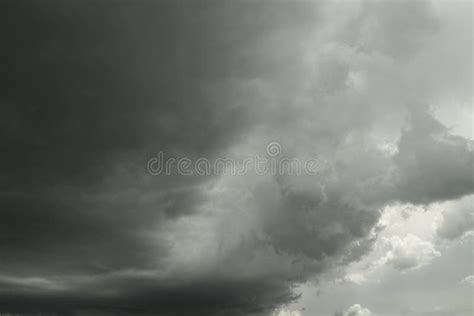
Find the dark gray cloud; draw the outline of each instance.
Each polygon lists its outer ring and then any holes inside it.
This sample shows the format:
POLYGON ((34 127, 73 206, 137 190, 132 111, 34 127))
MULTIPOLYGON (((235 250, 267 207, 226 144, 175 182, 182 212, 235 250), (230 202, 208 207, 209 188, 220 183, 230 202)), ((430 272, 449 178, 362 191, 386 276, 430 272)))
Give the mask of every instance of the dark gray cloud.
POLYGON ((148 312, 210 314, 264 312, 293 297, 286 281, 269 278, 243 280, 209 274, 184 276, 174 273, 165 277, 135 278, 114 277, 116 271, 160 270, 171 245, 155 238, 152 233, 177 218, 195 213, 206 199, 202 189, 211 178, 151 177, 146 172, 146 159, 160 150, 170 155, 211 158, 234 143, 252 121, 251 104, 243 104, 239 99, 241 93, 233 87, 242 80, 260 75, 272 76, 276 65, 290 56, 267 57, 267 51, 259 51, 259 43, 273 32, 292 32, 306 28, 315 18, 314 9, 305 3, 284 4, 217 2, 118 2, 87 1, 82 3, 66 4, 59 1, 31 2, 6 1, 1 4, 2 36, 2 67, 1 94, 2 113, 1 204, 2 215, 0 244, 2 283, 0 298, 1 311, 42 312, 71 312, 85 308, 148 312), (104 297, 99 291, 114 293, 104 297), (56 284, 60 284, 49 289, 45 284, 56 284))
POLYGON ((474 179, 472 175, 472 167, 474 163, 474 157, 472 153, 472 141, 450 134, 448 129, 426 112, 413 112, 410 118, 410 127, 402 133, 399 144, 399 152, 394 158, 397 169, 394 182, 397 187, 400 199, 407 202, 424 204, 435 201, 454 199, 473 192, 474 186, 474 179))
POLYGON ((435 84, 404 90, 418 53, 424 53, 424 44, 442 28, 432 4, 426 1, 361 3, 354 17, 333 17, 333 2, 241 1, 113 1, 97 1, 75 3, 6 1, 0 5, 2 31, 0 102, 2 109, 0 123, 2 154, 0 161, 0 295, 0 312, 85 314, 220 315, 268 315, 276 308, 299 298, 294 286, 359 259, 370 250, 380 229, 377 224, 384 206, 400 201, 421 204, 454 199, 473 192, 471 142, 452 134, 418 100, 434 93, 435 84), (318 157, 324 164, 319 175, 178 176, 151 176, 146 169, 146 160, 162 150, 169 157, 206 158, 252 156, 273 140, 279 140, 287 157, 318 157), (405 20, 400 33, 398 20, 405 20))
POLYGON ((0 303, 5 310, 11 310, 17 312, 31 312, 39 310, 45 312, 67 314, 90 310, 123 314, 178 315, 238 315, 261 315, 265 312, 274 308, 283 302, 288 302, 296 298, 288 285, 271 279, 253 279, 247 280, 227 278, 223 279, 215 276, 201 276, 198 280, 194 277, 183 280, 178 279, 166 281, 154 277, 150 274, 130 275, 99 275, 83 279, 79 278, 68 280, 68 288, 48 288, 42 283, 35 284, 31 279, 20 282, 12 280, 2 281, 1 285, 9 289, 8 293, 2 293, 0 303))

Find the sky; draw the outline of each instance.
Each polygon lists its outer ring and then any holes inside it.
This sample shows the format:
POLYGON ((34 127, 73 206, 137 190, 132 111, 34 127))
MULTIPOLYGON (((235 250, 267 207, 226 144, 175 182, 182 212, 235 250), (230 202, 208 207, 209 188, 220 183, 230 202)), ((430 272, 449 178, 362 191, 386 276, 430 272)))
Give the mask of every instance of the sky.
POLYGON ((212 0, 149 0, 17 1, 5 0, 0 3, 0 132, 0 315, 34 315, 293 316, 470 316, 474 311, 473 239, 474 235, 473 34, 471 1, 379 0, 288 1, 212 0), (300 164, 292 167, 260 170, 254 166, 261 160, 280 166, 284 160, 300 164), (175 163, 158 172, 163 161, 175 163), (199 168, 209 162, 207 173, 199 168))

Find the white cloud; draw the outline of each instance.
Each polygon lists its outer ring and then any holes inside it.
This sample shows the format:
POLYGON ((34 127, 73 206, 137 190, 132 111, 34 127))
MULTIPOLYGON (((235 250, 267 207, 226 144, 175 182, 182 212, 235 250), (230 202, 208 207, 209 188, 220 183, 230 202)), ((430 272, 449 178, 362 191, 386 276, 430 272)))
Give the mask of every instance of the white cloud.
POLYGON ((300 311, 287 309, 288 308, 282 308, 284 309, 280 309, 274 312, 272 316, 302 316, 302 314, 300 311))
POLYGON ((462 279, 460 283, 462 284, 460 285, 469 285, 474 286, 474 275, 469 275, 467 276, 463 279, 462 279))
POLYGON ((339 315, 344 316, 375 316, 375 314, 373 313, 367 308, 362 307, 360 304, 354 304, 341 314, 339 315))
POLYGON ((384 240, 388 250, 385 255, 378 262, 379 265, 383 265, 388 264, 401 271, 415 269, 430 263, 432 259, 437 258, 440 254, 431 242, 422 240, 418 236, 411 234, 407 234, 405 237, 393 236, 384 240))

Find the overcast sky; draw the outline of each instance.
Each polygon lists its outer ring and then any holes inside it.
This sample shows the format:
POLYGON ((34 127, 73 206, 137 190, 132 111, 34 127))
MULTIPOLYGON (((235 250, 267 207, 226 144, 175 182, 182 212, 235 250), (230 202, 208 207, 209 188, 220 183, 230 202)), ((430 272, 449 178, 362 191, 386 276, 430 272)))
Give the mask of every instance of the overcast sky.
POLYGON ((0 314, 214 316, 471 316, 474 310, 474 273, 473 268, 474 206, 473 65, 472 2, 468 0, 439 1, 409 0, 340 1, 234 0, 124 1, 87 0, 79 1, 8 1, 0 1, 0 112, 0 314), (225 157, 239 165, 246 156, 317 161, 317 172, 276 173, 249 170, 243 174, 218 173, 183 175, 176 171, 165 174, 151 174, 148 163, 161 152, 168 158, 214 161, 225 157), (270 149, 270 144, 278 146, 276 155, 270 149))

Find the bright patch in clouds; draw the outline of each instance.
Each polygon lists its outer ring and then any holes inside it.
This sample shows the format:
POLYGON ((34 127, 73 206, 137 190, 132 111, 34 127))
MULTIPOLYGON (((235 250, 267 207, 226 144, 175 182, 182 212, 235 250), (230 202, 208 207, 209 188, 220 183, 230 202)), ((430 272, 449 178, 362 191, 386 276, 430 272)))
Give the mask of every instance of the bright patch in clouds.
POLYGON ((375 316, 375 314, 373 313, 367 308, 362 307, 360 304, 354 304, 354 305, 350 307, 345 311, 341 313, 340 313, 337 315, 344 316, 375 316))
POLYGON ((282 309, 280 309, 274 312, 272 316, 302 316, 302 314, 300 311, 292 310, 284 308, 282 309))
POLYGON ((474 275, 468 275, 470 276, 466 276, 462 281, 461 279, 461 284, 463 285, 467 285, 474 286, 474 275))
POLYGON ((394 236, 388 239, 384 239, 383 242, 388 250, 385 256, 380 259, 378 263, 382 265, 388 264, 400 271, 415 269, 430 263, 432 260, 440 255, 431 242, 425 241, 413 234, 409 234, 404 237, 394 236))

